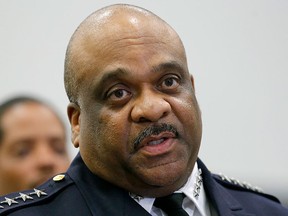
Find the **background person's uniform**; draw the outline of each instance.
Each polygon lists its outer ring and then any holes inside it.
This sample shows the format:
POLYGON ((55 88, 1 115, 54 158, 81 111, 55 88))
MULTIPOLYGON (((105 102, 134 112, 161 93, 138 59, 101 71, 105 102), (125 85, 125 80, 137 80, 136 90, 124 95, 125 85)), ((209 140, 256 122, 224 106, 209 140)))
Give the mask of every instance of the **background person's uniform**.
MULTIPOLYGON (((0 197, 0 215, 21 216, 61 216, 66 215, 73 216, 77 216, 81 215, 86 216, 90 215, 103 216, 149 216, 150 214, 135 201, 131 197, 128 192, 105 181, 95 175, 87 168, 79 154, 78 154, 71 165, 64 177, 60 175, 50 180, 38 188, 20 193, 15 193, 0 197)), ((280 216, 288 216, 288 209, 282 206, 276 198, 247 188, 239 182, 230 180, 227 178, 211 174, 202 162, 198 160, 198 166, 202 171, 203 183, 208 200, 213 206, 220 216, 280 216)))

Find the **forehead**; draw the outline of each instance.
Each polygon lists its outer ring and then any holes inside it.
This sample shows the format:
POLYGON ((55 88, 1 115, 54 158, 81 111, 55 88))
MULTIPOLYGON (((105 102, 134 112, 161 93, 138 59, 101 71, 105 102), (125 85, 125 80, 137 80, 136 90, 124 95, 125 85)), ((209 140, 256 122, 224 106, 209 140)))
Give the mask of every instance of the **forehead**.
POLYGON ((134 58, 139 64, 139 58, 146 61, 155 58, 170 58, 166 61, 181 61, 181 63, 186 64, 186 60, 185 51, 181 41, 177 34, 168 26, 164 22, 150 18, 146 21, 143 17, 127 16, 121 18, 118 20, 113 20, 100 28, 98 25, 94 26, 88 26, 93 28, 85 31, 73 42, 72 51, 73 64, 77 72, 76 76, 80 81, 82 76, 86 76, 88 71, 100 71, 108 65, 114 64, 121 61, 129 61, 130 65, 134 58))
POLYGON ((167 49, 175 49, 173 51, 185 53, 182 43, 177 34, 169 27, 162 22, 143 20, 143 18, 133 17, 122 18, 115 20, 115 18, 109 22, 105 23, 97 24, 96 23, 88 24, 81 28, 75 35, 70 46, 69 53, 73 59, 73 62, 77 64, 85 63, 93 58, 104 58, 106 54, 111 54, 111 51, 115 51, 116 48, 119 53, 124 49, 127 49, 131 51, 131 45, 135 45, 154 46, 155 48, 161 44, 161 45, 167 49))
MULTIPOLYGON (((60 125, 62 128, 62 124, 54 112, 44 105, 32 102, 26 102, 28 103, 23 103, 17 104, 8 109, 3 116, 1 123, 2 128, 3 128, 6 134, 6 130, 15 128, 15 130, 20 127, 24 130, 29 128, 30 127, 34 126, 35 128, 41 124, 42 129, 46 124, 47 126, 52 124, 56 126, 60 125)), ((41 128, 36 128, 39 129, 41 128)))
MULTIPOLYGON (((91 45, 100 46, 103 44, 127 38, 152 37, 157 38, 162 38, 159 40, 164 40, 170 38, 171 36, 174 38, 178 37, 177 33, 164 21, 157 16, 141 8, 125 6, 113 6, 111 7, 105 8, 92 14, 82 22, 73 35, 69 44, 70 48, 69 50, 77 52, 81 47, 88 49, 91 45)), ((171 40, 174 42, 177 40, 171 40)), ((177 42, 181 42, 178 39, 177 42)))
POLYGON ((154 37, 146 37, 127 37, 116 40, 106 44, 101 45, 103 50, 100 56, 96 56, 91 52, 89 60, 90 61, 83 65, 90 65, 90 68, 86 68, 79 76, 81 81, 86 82, 82 85, 87 91, 90 82, 93 86, 97 83, 103 85, 105 81, 115 79, 119 76, 134 79, 130 82, 138 82, 142 81, 145 82, 149 80, 153 80, 152 75, 162 71, 175 69, 176 70, 188 74, 186 59, 181 51, 175 47, 171 46, 168 41, 161 41, 154 37))

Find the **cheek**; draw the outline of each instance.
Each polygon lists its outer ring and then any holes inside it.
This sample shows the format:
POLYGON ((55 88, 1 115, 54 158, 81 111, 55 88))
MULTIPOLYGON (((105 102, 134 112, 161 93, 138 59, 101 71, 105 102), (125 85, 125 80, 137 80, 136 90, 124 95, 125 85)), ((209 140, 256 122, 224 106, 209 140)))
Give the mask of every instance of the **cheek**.
POLYGON ((55 162, 55 173, 59 173, 64 172, 68 169, 70 162, 69 158, 67 157, 69 156, 60 156, 60 158, 58 154, 57 156, 58 158, 55 162))
POLYGON ((122 155, 127 151, 127 139, 129 132, 127 125, 127 117, 125 118, 123 113, 119 112, 109 112, 106 110, 94 115, 89 115, 89 118, 83 118, 83 125, 81 125, 80 151, 82 147, 82 149, 87 155, 100 163, 103 161, 112 165, 116 161, 118 164, 120 159, 126 156, 122 155))
POLYGON ((127 118, 126 118, 119 112, 120 113, 116 113, 113 115, 102 115, 100 118, 101 121, 98 128, 100 135, 101 133, 102 140, 101 138, 102 143, 106 149, 107 150, 108 148, 111 153, 118 154, 121 158, 121 154, 125 154, 126 149, 128 146, 127 141, 129 134, 129 129, 127 123, 127 118))
POLYGON ((119 176, 125 176, 125 167, 129 158, 129 148, 128 139, 129 129, 127 124, 127 120, 123 120, 122 115, 117 114, 113 115, 107 114, 105 113, 99 116, 99 122, 91 124, 86 126, 85 134, 82 134, 82 138, 80 144, 80 151, 83 159, 88 167, 92 172, 109 181, 113 182, 118 178, 117 182, 120 181, 119 176))
POLYGON ((18 161, 19 162, 9 160, 5 162, 1 161, 0 173, 1 178, 1 182, 5 182, 7 184, 11 185, 16 188, 21 187, 19 186, 24 185, 30 180, 27 180, 31 177, 31 173, 33 173, 33 169, 32 166, 33 166, 30 162, 26 160, 18 161))
POLYGON ((195 96, 187 95, 184 97, 178 98, 174 98, 174 99, 171 103, 175 114, 177 117, 182 123, 184 125, 197 126, 195 127, 201 126, 201 115, 197 100, 196 100, 195 96))
POLYGON ((188 143, 191 143, 189 147, 195 148, 193 149, 198 148, 201 142, 202 132, 202 123, 200 110, 196 99, 193 95, 188 95, 185 97, 177 98, 171 103, 173 108, 174 113, 180 124, 179 127, 182 132, 181 134, 188 143))
POLYGON ((14 191, 18 191, 22 190, 27 189, 30 187, 31 187, 31 183, 34 178, 34 175, 31 175, 30 170, 26 168, 26 172, 22 172, 24 171, 20 169, 14 170, 10 170, 3 173, 2 174, 0 170, 0 174, 1 178, 0 183, 0 196, 2 192, 4 194, 10 193, 14 191))

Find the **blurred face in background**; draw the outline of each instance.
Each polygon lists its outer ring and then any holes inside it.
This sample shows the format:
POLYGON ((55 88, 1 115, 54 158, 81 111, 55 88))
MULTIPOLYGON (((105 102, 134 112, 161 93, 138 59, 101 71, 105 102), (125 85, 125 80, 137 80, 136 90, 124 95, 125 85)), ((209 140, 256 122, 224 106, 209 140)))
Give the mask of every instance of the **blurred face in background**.
POLYGON ((12 106, 4 114, 0 123, 3 131, 3 136, 0 142, 0 195, 9 193, 21 190, 32 189, 36 187, 54 175, 61 172, 65 172, 69 164, 69 159, 66 147, 66 138, 64 126, 57 116, 48 108, 44 105, 32 102, 27 102, 12 106))

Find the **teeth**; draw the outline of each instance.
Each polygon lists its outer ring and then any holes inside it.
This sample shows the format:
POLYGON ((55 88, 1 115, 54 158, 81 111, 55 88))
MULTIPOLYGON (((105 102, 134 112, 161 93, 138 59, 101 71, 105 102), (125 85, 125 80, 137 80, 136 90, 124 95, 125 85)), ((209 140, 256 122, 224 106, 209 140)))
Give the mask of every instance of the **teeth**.
POLYGON ((162 143, 164 140, 164 138, 163 138, 159 140, 151 141, 147 144, 149 145, 156 145, 162 143))

